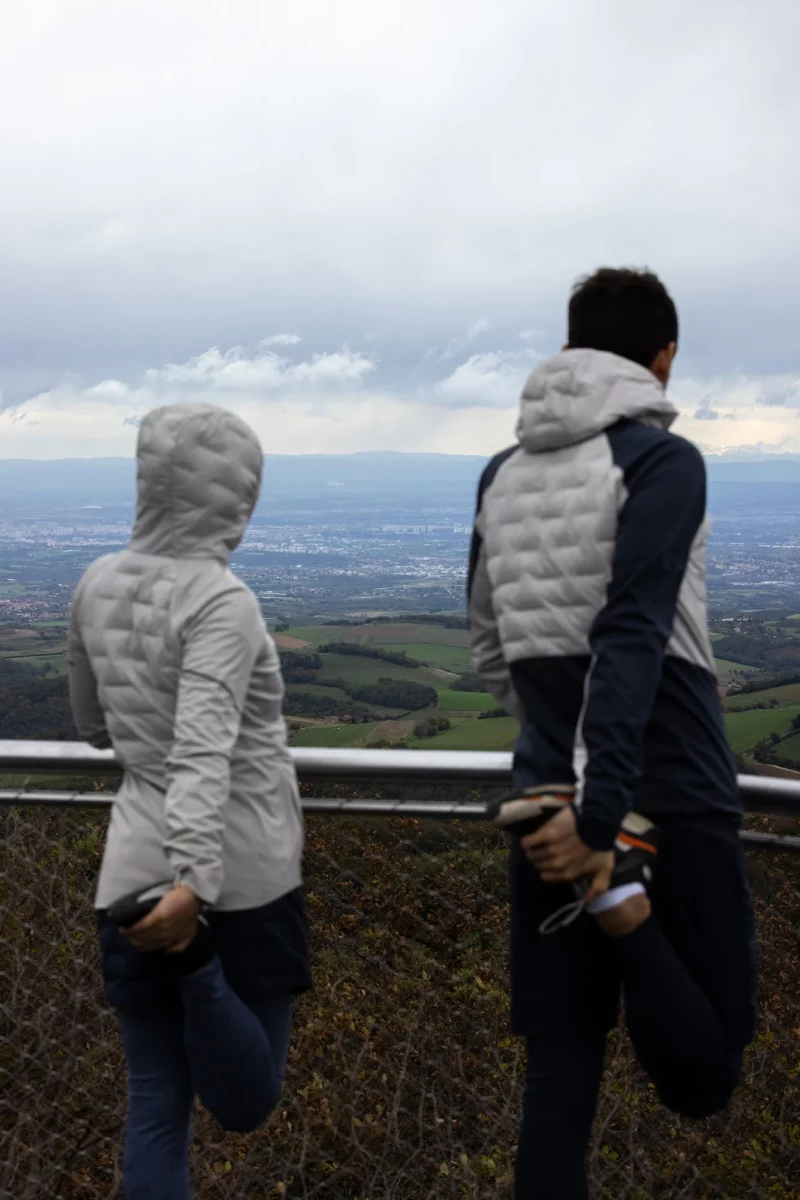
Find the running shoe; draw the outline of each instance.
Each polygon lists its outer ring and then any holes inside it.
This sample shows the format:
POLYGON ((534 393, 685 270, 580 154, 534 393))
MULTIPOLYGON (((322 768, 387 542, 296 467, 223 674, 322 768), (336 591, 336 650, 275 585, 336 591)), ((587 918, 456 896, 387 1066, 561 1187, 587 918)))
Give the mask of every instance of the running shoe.
MULTIPOLYGON (((151 952, 161 956, 170 973, 179 978, 199 971, 214 959, 215 949, 208 921, 201 911, 197 919, 197 934, 188 947, 179 953, 171 954, 164 951, 151 952)), ((129 929, 147 916, 174 886, 173 882, 163 882, 146 889, 140 889, 121 898, 107 908, 106 915, 121 930, 129 929)))
MULTIPOLYGON (((660 841, 660 832, 650 820, 638 813, 629 812, 623 819, 613 847, 615 863, 608 890, 636 883, 641 884, 646 893, 654 875, 660 841)), ((572 886, 576 899, 561 907, 547 917, 538 928, 541 934, 551 934, 571 924, 585 910, 586 898, 591 882, 588 878, 574 880, 572 886)))
POLYGON ((564 784, 552 784, 533 787, 514 793, 498 801, 489 808, 488 815, 497 826, 520 838, 536 832, 554 816, 574 801, 574 786, 564 784))

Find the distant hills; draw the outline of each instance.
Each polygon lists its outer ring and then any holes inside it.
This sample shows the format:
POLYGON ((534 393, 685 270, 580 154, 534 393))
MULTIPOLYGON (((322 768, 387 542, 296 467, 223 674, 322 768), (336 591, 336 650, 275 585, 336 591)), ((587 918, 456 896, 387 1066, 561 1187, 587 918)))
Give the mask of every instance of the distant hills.
MULTIPOLYGON (((438 496, 471 497, 486 459, 476 456, 381 452, 344 455, 265 456, 264 496, 321 498, 339 494, 434 498, 438 496)), ((33 503, 81 505, 108 505, 132 503, 135 485, 134 460, 121 458, 42 460, 0 460, 0 506, 29 505, 33 503)), ((800 484, 800 460, 764 457, 750 462, 707 458, 708 472, 712 484, 800 484)))
POLYGON ((706 459, 708 477, 711 482, 732 483, 738 482, 749 483, 800 483, 800 460, 787 459, 777 456, 773 458, 766 456, 757 460, 749 461, 738 461, 719 459, 712 457, 706 459))
MULTIPOLYGON (((473 495, 484 461, 481 457, 438 454, 407 454, 386 452, 337 455, 265 456, 263 496, 319 498, 345 494, 422 497, 473 495)), ((40 502, 107 505, 132 502, 135 486, 134 459, 114 459, 16 460, 0 460, 0 504, 40 502)))

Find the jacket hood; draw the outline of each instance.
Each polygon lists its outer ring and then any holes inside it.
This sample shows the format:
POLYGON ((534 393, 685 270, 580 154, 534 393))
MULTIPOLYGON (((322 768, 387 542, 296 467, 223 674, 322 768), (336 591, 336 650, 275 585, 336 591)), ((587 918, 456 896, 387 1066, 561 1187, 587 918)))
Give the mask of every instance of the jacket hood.
POLYGON ((523 390, 516 434, 523 448, 531 452, 552 450, 575 444, 593 437, 622 419, 632 419, 669 428, 677 415, 677 410, 666 395, 663 386, 650 371, 628 359, 603 351, 579 349, 565 351, 542 362, 529 377, 523 390))
POLYGON ((240 542, 259 493, 264 457, 256 434, 245 422, 227 410, 204 404, 176 404, 153 411, 144 418, 140 427, 137 450, 137 510, 130 548, 142 553, 174 557, 214 559, 225 562, 240 542))

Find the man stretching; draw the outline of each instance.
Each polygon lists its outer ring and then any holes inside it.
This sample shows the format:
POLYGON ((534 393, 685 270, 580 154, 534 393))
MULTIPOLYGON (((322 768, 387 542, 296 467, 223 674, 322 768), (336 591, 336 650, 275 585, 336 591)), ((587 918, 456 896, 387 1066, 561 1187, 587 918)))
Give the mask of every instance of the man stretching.
POLYGON ((501 705, 521 718, 522 731, 515 759, 516 796, 499 806, 497 821, 511 831, 512 1023, 527 1039, 528 1063, 516 1174, 517 1200, 583 1200, 587 1196, 586 1155, 602 1072, 606 1034, 616 1023, 621 988, 634 1050, 666 1106, 688 1117, 705 1117, 725 1107, 740 1076, 743 1051, 754 1035, 756 964, 751 897, 738 833, 741 813, 732 758, 726 743, 706 622, 704 555, 707 534, 705 466, 697 449, 668 431, 677 413, 664 393, 679 340, 676 308, 662 283, 649 272, 604 269, 577 285, 569 303, 568 345, 533 371, 523 390, 516 445, 494 458, 481 478, 469 578, 471 638, 475 667, 501 705))

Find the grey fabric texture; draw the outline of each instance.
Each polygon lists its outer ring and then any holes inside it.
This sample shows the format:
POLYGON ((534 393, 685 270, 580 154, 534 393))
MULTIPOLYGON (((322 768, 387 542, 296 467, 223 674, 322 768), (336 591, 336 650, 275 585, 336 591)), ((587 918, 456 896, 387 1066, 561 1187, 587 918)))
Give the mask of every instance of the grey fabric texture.
POLYGON ((134 530, 127 549, 94 562, 80 582, 73 601, 69 632, 69 676, 71 697, 78 733, 95 746, 112 745, 126 769, 113 809, 96 896, 98 909, 134 890, 166 879, 187 884, 204 902, 221 910, 256 908, 300 885, 303 830, 298 788, 282 715, 283 686, 277 650, 264 625, 255 595, 228 568, 228 558, 242 538, 260 486, 263 456, 255 433, 232 413, 207 405, 176 405, 153 412, 141 424, 138 449, 138 504, 134 530))
MULTIPOLYGON (((507 665, 523 659, 589 655, 589 634, 594 620, 604 606, 612 568, 619 515, 627 499, 623 473, 614 463, 606 430, 625 418, 668 430, 678 413, 653 373, 617 355, 591 350, 569 350, 545 360, 529 377, 523 391, 517 430, 519 448, 504 462, 484 494, 475 527, 481 541, 469 602, 473 665, 506 711, 520 715, 507 665)), ((713 671, 713 656, 707 635, 704 562, 708 520, 698 532, 682 586, 674 628, 667 652, 713 671)))

